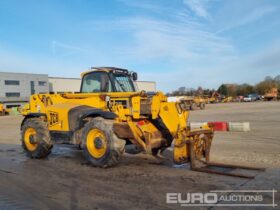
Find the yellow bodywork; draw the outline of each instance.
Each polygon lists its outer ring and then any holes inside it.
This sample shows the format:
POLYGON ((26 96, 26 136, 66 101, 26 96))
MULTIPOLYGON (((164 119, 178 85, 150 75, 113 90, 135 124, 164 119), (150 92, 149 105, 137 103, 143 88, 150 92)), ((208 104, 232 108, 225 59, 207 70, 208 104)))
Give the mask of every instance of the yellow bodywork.
POLYGON ((196 104, 205 103, 207 102, 207 100, 200 96, 195 96, 197 97, 193 97, 195 98, 193 99, 196 104))
POLYGON ((223 102, 221 103, 225 103, 232 102, 233 101, 233 97, 227 97, 221 101, 223 102))
POLYGON ((6 115, 11 113, 12 109, 10 108, 5 108, 4 104, 1 104, 0 102, 0 115, 6 115))
POLYGON ((5 112, 4 107, 4 105, 0 103, 0 114, 3 114, 5 112))
MULTIPOLYGON (((131 92, 127 92, 123 93, 107 93, 101 94, 97 93, 65 94, 39 94, 31 96, 31 100, 28 110, 24 108, 23 114, 26 115, 29 113, 44 113, 48 116, 49 130, 65 131, 69 131, 68 113, 71 109, 81 105, 85 105, 108 111, 107 104, 103 98, 110 97, 110 103, 113 103, 111 110, 118 115, 117 121, 126 121, 128 116, 131 116, 134 120, 141 119, 140 112, 140 103, 141 97, 139 93, 131 92), (131 101, 131 106, 126 108, 118 104, 114 104, 114 100, 124 100, 131 101), (59 114, 56 118, 55 113, 59 114)), ((166 96, 159 92, 153 97, 151 105, 151 113, 152 119, 156 119, 160 115, 166 125, 171 133, 177 132, 177 127, 186 128, 186 125, 188 116, 188 112, 181 110, 177 102, 167 102, 166 96)))
POLYGON ((219 101, 219 99, 215 97, 211 97, 208 99, 209 103, 218 103, 219 101))

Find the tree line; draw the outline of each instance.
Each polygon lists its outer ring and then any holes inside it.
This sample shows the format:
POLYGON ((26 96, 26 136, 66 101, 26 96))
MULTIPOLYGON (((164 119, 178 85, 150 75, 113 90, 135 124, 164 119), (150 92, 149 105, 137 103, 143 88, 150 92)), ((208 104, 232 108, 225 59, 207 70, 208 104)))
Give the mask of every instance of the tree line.
POLYGON ((213 89, 204 89, 201 87, 196 88, 198 89, 191 88, 181 87, 176 90, 169 93, 167 95, 172 96, 189 95, 187 96, 201 95, 205 95, 210 96, 215 92, 217 92, 222 95, 227 97, 228 96, 232 96, 234 97, 239 96, 243 96, 254 93, 261 95, 263 95, 267 92, 273 88, 277 88, 279 92, 280 88, 280 74, 275 77, 267 76, 260 82, 254 85, 246 84, 248 83, 240 84, 221 84, 217 90, 213 89))

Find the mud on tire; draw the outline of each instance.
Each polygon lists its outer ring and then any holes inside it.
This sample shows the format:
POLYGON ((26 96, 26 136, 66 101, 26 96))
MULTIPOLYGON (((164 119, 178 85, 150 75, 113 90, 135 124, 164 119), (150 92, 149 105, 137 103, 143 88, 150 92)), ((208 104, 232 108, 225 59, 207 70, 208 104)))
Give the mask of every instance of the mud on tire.
POLYGON ((93 166, 98 167, 105 168, 110 167, 115 165, 119 162, 121 157, 124 152, 125 144, 125 140, 120 139, 114 134, 113 127, 113 121, 111 120, 107 120, 103 118, 99 117, 95 118, 89 119, 82 129, 82 142, 81 146, 83 151, 83 154, 88 162, 93 166), (87 139, 89 134, 92 129, 100 130, 106 139, 106 149, 104 153, 105 154, 100 157, 94 157, 90 152, 87 143, 87 139))
POLYGON ((33 158, 44 158, 50 154, 53 144, 52 146, 50 135, 48 129, 47 122, 43 121, 42 119, 36 118, 30 118, 25 121, 21 129, 21 139, 22 147, 26 153, 28 157, 33 158), (36 135, 35 133, 33 138, 37 139, 36 140, 36 143, 33 149, 31 150, 27 143, 25 139, 26 135, 26 132, 31 129, 32 129, 36 131, 36 135))

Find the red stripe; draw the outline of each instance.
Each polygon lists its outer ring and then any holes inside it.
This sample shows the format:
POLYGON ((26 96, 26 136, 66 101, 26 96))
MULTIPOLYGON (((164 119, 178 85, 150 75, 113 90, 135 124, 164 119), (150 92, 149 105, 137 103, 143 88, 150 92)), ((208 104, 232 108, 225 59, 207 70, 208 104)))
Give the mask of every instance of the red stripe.
POLYGON ((216 131, 228 131, 228 123, 226 122, 209 122, 207 123, 211 126, 213 126, 215 132, 216 131))

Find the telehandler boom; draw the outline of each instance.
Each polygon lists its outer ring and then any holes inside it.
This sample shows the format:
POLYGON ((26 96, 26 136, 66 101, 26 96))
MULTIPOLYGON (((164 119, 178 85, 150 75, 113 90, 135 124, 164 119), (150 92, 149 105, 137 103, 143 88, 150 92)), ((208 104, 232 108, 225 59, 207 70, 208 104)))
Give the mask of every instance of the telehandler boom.
MULTIPOLYGON (((213 129, 209 126, 196 130, 191 130, 187 125, 188 117, 189 113, 183 103, 177 102, 167 102, 167 98, 163 93, 159 92, 148 94, 143 91, 138 92, 135 87, 134 82, 137 78, 137 73, 123 69, 111 67, 94 67, 89 71, 82 74, 82 81, 80 93, 46 94, 36 94, 31 96, 29 107, 22 112, 25 116, 21 126, 22 140, 22 145, 27 155, 32 158, 44 158, 51 152, 53 143, 66 143, 79 145, 82 149, 83 154, 88 162, 94 166, 103 168, 112 166, 118 163, 124 151, 129 152, 134 151, 143 152, 156 156, 164 150, 174 144, 174 163, 181 164, 192 160, 192 170, 206 171, 212 173, 217 173, 209 169, 199 168, 195 165, 195 161, 199 160, 208 163, 211 144, 213 137, 213 129)), ((239 174, 229 174, 223 173, 227 175, 243 176, 239 174)))

